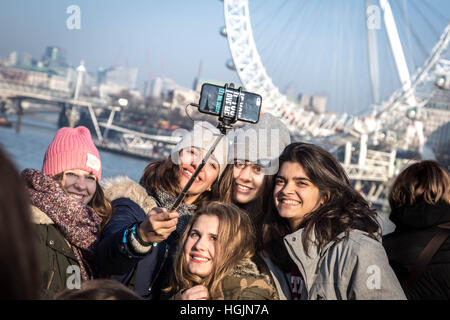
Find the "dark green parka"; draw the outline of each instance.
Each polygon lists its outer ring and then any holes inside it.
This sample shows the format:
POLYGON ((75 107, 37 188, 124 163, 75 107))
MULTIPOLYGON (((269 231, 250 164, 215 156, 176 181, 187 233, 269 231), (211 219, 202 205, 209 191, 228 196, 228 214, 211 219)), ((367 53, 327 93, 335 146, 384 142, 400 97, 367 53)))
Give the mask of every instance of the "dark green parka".
MULTIPOLYGON (((279 298, 277 291, 270 276, 261 272, 253 261, 249 259, 245 259, 238 265, 227 275, 223 278, 219 291, 220 299, 227 300, 278 300, 279 298)), ((182 290, 172 297, 173 300, 181 300, 181 294, 186 290, 182 290)))
POLYGON ((61 233, 56 227, 54 223, 46 214, 36 207, 32 205, 32 212, 33 220, 37 233, 37 248, 42 278, 41 286, 42 290, 42 299, 52 299, 56 293, 66 288, 67 284, 72 285, 76 285, 76 281, 81 278, 79 272, 79 264, 73 251, 66 240, 61 233))

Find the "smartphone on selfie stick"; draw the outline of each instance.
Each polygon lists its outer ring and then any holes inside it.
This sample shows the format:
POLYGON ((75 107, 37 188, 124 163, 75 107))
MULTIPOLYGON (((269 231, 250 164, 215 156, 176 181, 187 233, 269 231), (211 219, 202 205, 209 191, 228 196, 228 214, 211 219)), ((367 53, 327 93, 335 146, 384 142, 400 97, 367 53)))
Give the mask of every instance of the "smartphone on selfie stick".
POLYGON ((202 87, 199 105, 196 105, 201 113, 206 113, 218 116, 219 123, 217 127, 221 133, 216 139, 214 143, 202 160, 201 164, 197 168, 183 189, 170 209, 169 212, 176 210, 181 203, 190 187, 206 163, 220 141, 227 133, 227 130, 232 129, 232 124, 239 121, 258 123, 262 101, 262 97, 257 94, 243 91, 241 86, 236 90, 233 83, 224 85, 223 87, 207 83, 203 83, 202 87))

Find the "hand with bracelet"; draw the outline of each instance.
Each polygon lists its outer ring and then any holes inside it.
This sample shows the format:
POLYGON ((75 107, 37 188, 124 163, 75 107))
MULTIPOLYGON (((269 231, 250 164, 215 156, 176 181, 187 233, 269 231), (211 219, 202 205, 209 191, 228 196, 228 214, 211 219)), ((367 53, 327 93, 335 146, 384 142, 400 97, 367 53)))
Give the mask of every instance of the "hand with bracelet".
POLYGON ((178 215, 177 211, 169 212, 165 208, 155 207, 150 212, 145 218, 143 222, 138 225, 137 231, 138 235, 144 242, 149 244, 156 243, 163 241, 169 237, 170 235, 176 228, 178 220, 178 215))

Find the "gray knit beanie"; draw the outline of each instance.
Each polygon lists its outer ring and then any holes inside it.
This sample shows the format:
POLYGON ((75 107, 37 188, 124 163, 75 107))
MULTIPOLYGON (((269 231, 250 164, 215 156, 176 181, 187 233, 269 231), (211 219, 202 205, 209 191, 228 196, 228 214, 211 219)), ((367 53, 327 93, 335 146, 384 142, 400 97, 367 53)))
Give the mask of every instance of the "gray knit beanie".
POLYGON ((260 116, 258 123, 247 125, 241 129, 237 129, 234 133, 234 142, 229 154, 229 163, 233 163, 234 159, 243 160, 262 165, 264 174, 273 175, 278 171, 278 158, 286 146, 290 144, 291 140, 289 131, 282 121, 278 118, 269 113, 265 113, 260 116))

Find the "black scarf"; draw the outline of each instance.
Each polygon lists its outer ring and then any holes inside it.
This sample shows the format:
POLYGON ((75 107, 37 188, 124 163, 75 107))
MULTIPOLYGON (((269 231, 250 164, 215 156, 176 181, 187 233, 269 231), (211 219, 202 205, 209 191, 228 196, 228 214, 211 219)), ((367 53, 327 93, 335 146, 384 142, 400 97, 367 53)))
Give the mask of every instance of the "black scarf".
MULTIPOLYGON (((187 204, 182 202, 178 207, 176 211, 178 212, 179 216, 176 230, 179 236, 181 236, 186 228, 187 224, 188 224, 191 217, 194 213, 198 206, 191 204, 187 204)), ((145 188, 149 196, 153 197, 159 206, 165 208, 169 210, 172 206, 175 203, 176 199, 164 190, 158 190, 156 194, 151 191, 143 182, 141 178, 140 185, 145 188)))
POLYGON ((395 224, 398 229, 424 229, 439 225, 439 224, 450 221, 450 205, 443 201, 440 201, 435 204, 429 204, 422 200, 421 200, 410 206, 403 206, 392 210, 389 219, 395 224))

